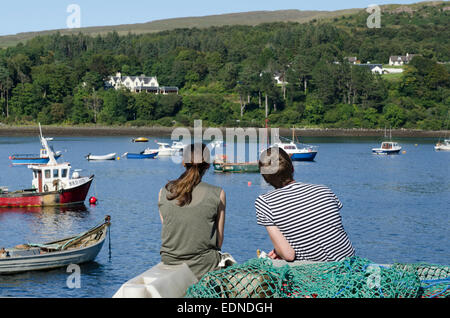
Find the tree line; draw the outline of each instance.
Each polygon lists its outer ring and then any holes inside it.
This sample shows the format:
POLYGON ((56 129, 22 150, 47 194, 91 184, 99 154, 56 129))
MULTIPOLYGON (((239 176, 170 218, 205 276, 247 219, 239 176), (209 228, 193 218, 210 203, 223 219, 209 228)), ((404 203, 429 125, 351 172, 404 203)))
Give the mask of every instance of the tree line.
POLYGON ((273 23, 254 26, 227 26, 202 29, 180 29, 152 34, 131 34, 120 36, 115 31, 105 35, 89 36, 83 34, 39 36, 23 44, 0 50, 0 120, 5 123, 81 124, 160 125, 192 125, 194 119, 203 119, 208 125, 225 126, 263 126, 267 116, 271 125, 346 128, 382 128, 388 125, 394 128, 442 129, 450 105, 449 64, 450 44, 449 13, 440 5, 424 7, 413 13, 382 13, 383 26, 379 29, 366 28, 367 12, 340 17, 328 22, 314 21, 305 24, 291 23, 273 23), (157 95, 104 88, 105 79, 119 71, 124 75, 138 76, 142 74, 157 76, 160 85, 180 87, 180 95, 157 95), (345 57, 356 56, 363 62, 387 64, 390 55, 403 55, 407 52, 419 54, 411 61, 397 80, 390 80, 381 75, 373 74, 369 68, 350 64, 345 57), (282 82, 276 83, 275 74, 282 82))

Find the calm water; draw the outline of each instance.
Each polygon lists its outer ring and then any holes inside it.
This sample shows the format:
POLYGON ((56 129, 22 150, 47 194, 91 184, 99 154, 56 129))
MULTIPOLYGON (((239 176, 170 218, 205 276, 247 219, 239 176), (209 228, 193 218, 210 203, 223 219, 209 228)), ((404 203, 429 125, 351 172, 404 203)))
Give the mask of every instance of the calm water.
MULTIPOLYGON (((140 151, 147 146, 157 146, 152 142, 145 144, 133 144, 130 137, 57 137, 52 143, 56 150, 63 150, 63 160, 71 162, 73 168, 83 169, 82 175, 95 174, 95 180, 87 197, 94 195, 101 201, 95 206, 86 205, 74 210, 49 209, 30 211, 18 209, 0 210, 0 247, 8 247, 27 242, 44 242, 82 232, 100 222, 107 213, 112 217, 111 234, 95 261, 81 266, 81 289, 69 289, 66 284, 69 273, 64 269, 0 276, 0 297, 111 297, 123 283, 159 262, 160 232, 161 226, 157 208, 157 192, 168 180, 176 178, 183 172, 182 167, 165 158, 153 160, 120 160, 112 162, 88 162, 83 158, 87 153, 100 154, 116 152, 120 155, 126 152, 140 151)), ((371 155, 371 148, 379 145, 380 138, 309 138, 302 141, 320 146, 315 162, 295 162, 295 179, 300 181, 327 185, 338 195, 345 207, 341 210, 344 226, 350 237, 358 255, 379 263, 406 262, 420 262, 450 264, 449 230, 450 226, 450 153, 434 152, 435 139, 397 139, 407 153, 393 156, 371 155)), ((267 251, 273 248, 264 228, 256 224, 253 202, 257 196, 271 189, 258 174, 214 174, 212 167, 203 180, 222 187, 227 193, 227 210, 223 250, 232 254, 239 263, 255 257, 257 248, 267 251)), ((40 146, 38 137, 0 137, 0 184, 12 190, 31 187, 31 173, 26 167, 12 167, 8 158, 12 153, 38 153, 40 146)))

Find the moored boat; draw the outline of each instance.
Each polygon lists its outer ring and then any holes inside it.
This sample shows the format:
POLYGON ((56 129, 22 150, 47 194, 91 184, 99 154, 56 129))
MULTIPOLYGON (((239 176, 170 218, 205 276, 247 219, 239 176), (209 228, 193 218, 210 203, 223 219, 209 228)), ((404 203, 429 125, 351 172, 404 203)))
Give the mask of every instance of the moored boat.
POLYGON ((158 157, 158 152, 148 152, 144 151, 140 153, 127 153, 123 154, 123 157, 125 157, 128 159, 152 159, 156 158, 157 155, 158 157))
MULTIPOLYGON (((46 149, 41 149, 39 154, 14 154, 8 157, 11 161, 12 165, 29 165, 33 164, 37 165, 41 164, 46 165, 49 161, 50 160, 46 149)), ((61 153, 62 152, 58 151, 53 153, 56 160, 60 158, 61 157, 61 153)))
POLYGON ((378 154, 397 154, 401 151, 402 147, 396 142, 388 141, 384 141, 386 142, 382 142, 380 147, 378 148, 373 148, 372 151, 373 153, 378 154))
POLYGON ((133 137, 132 142, 147 142, 150 140, 147 138, 143 137, 137 137, 139 138, 134 138, 133 137))
POLYGON ((186 145, 179 141, 173 141, 171 148, 176 150, 181 153, 182 151, 183 153, 183 151, 186 146, 186 145))
POLYGON ((279 147, 279 148, 284 150, 290 157, 292 161, 314 161, 315 158, 317 154, 317 147, 313 146, 305 145, 306 146, 300 148, 293 142, 286 143, 284 142, 278 142, 280 143, 275 143, 271 146, 279 147))
POLYGON ((318 152, 318 147, 310 145, 303 144, 302 143, 300 147, 294 142, 295 138, 295 132, 293 128, 292 133, 292 140, 285 138, 280 136, 280 139, 285 139, 287 142, 280 141, 272 145, 272 147, 277 147, 284 150, 290 157, 292 161, 314 161, 315 158, 318 152))
POLYGON ((100 160, 98 161, 107 160, 115 160, 116 158, 116 153, 109 153, 111 154, 103 155, 96 155, 88 154, 85 158, 90 161, 93 160, 100 160))
POLYGON ((213 162, 214 172, 230 172, 245 173, 243 172, 252 173, 256 173, 260 171, 259 165, 258 162, 227 162, 226 160, 226 156, 220 156, 220 157, 214 160, 213 162))
POLYGON ((25 189, 11 192, 5 187, 0 187, 0 207, 17 207, 48 206, 78 204, 84 202, 94 177, 94 175, 87 177, 80 177, 78 170, 75 170, 71 177, 71 167, 70 163, 57 163, 54 157, 53 151, 49 147, 46 139, 42 137, 41 131, 41 141, 49 156, 49 163, 45 165, 29 165, 28 168, 32 170, 33 174, 32 185, 30 189, 25 189))
POLYGON ((151 149, 149 148, 145 149, 145 153, 151 153, 158 152, 158 156, 172 156, 178 154, 180 150, 179 148, 173 148, 169 145, 170 144, 157 142, 158 146, 159 146, 158 149, 151 149))
POLYGON ((43 244, 25 244, 17 246, 13 248, 4 248, 0 249, 0 274, 10 274, 36 270, 41 270, 62 267, 72 264, 80 264, 94 260, 100 251, 106 238, 110 222, 110 217, 106 216, 104 222, 80 234, 59 240, 43 244))
POLYGON ((259 166, 257 162, 232 163, 225 163, 213 162, 214 170, 214 172, 233 172, 244 173, 242 172, 251 173, 256 173, 260 171, 259 166))
POLYGON ((435 146, 434 149, 437 151, 450 151, 450 139, 446 139, 442 142, 438 142, 435 146))

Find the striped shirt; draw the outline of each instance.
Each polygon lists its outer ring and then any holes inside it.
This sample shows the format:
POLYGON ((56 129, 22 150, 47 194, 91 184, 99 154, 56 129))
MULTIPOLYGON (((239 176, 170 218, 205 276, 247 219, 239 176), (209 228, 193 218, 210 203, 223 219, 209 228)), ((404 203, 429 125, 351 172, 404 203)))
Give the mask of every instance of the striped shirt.
POLYGON ((333 192, 326 186, 294 182, 282 188, 271 191, 258 197, 255 203, 257 223, 264 226, 277 226, 281 232, 295 251, 295 260, 322 261, 338 261, 354 255, 354 249, 343 227, 339 211, 342 207, 342 204, 333 192))

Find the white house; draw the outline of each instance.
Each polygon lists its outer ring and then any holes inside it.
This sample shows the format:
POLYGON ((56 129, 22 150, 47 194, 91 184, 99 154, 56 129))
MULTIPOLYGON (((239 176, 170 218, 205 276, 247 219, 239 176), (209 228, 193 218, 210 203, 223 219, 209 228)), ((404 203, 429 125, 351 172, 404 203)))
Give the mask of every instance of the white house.
POLYGON ((138 76, 122 76, 119 71, 115 76, 110 76, 105 83, 106 88, 113 88, 117 90, 121 88, 126 88, 133 92, 142 92, 142 91, 160 94, 178 93, 178 87, 160 87, 157 79, 154 75, 149 77, 144 75, 138 76))
POLYGON ((361 67, 365 67, 369 68, 372 73, 383 74, 384 72, 382 65, 383 64, 372 64, 369 63, 365 64, 353 64, 356 66, 361 67))
POLYGON ((285 85, 289 83, 286 81, 285 80, 285 74, 284 74, 280 72, 275 72, 273 76, 274 79, 278 85, 285 85))
POLYGON ((406 53, 406 56, 390 56, 389 61, 389 65, 394 66, 398 66, 402 65, 407 64, 411 61, 414 56, 419 55, 417 54, 412 54, 406 53))

